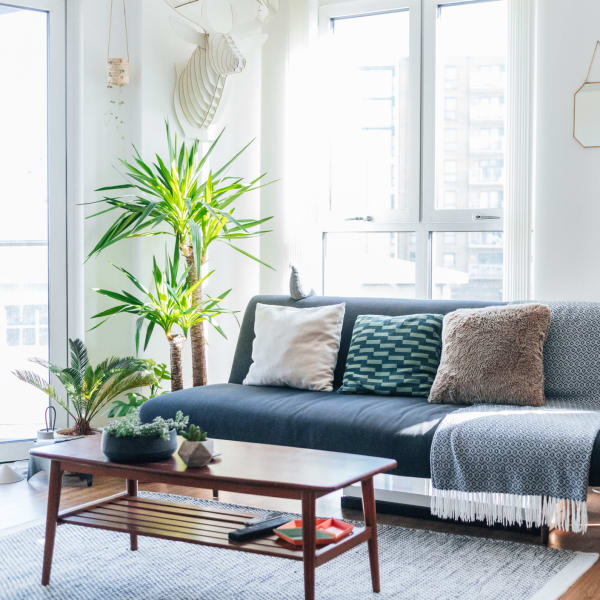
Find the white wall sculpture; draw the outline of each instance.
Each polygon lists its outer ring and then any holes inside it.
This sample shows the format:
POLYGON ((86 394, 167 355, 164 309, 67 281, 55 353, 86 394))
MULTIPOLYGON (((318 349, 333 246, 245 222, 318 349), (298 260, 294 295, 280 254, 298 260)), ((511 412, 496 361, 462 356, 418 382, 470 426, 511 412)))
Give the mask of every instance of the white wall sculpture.
POLYGON ((177 77, 174 93, 174 108, 179 122, 188 135, 205 138, 207 129, 214 121, 225 90, 227 76, 242 72, 246 65, 246 56, 255 48, 265 41, 266 35, 262 34, 262 25, 279 8, 279 0, 165 0, 181 17, 171 19, 172 26, 181 37, 196 46, 190 58, 186 63, 176 66, 177 77))

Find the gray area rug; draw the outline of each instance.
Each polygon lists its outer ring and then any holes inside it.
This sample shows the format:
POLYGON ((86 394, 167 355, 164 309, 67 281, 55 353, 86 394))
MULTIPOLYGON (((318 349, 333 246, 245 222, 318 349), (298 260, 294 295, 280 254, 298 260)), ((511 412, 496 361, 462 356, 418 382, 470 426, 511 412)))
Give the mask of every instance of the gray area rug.
MULTIPOLYGON (((58 527, 50 587, 44 589, 40 584, 44 527, 36 525, 0 538, 0 598, 7 600, 101 599, 160 600, 295 600, 303 598, 303 571, 301 562, 144 537, 140 537, 138 552, 130 552, 128 535, 68 525, 58 527)), ((407 529, 390 525, 379 525, 382 594, 373 594, 371 590, 367 551, 364 544, 317 569, 317 599, 322 600, 392 599, 429 600, 490 600, 523 599, 548 600, 557 598, 598 560, 598 554, 551 550, 540 546, 407 529)), ((210 506, 215 502, 149 493, 145 496, 210 506)), ((247 507, 231 507, 246 511, 247 507)))

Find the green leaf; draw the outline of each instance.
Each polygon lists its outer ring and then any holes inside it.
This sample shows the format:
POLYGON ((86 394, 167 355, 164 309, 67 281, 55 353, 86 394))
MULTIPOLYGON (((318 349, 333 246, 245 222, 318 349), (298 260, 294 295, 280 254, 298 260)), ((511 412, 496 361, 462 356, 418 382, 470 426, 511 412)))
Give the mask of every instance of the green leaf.
POLYGON ((224 241, 225 245, 226 244, 238 252, 259 263, 268 268, 272 270, 275 270, 272 266, 266 263, 260 259, 252 255, 246 251, 234 245, 227 241, 224 241))
POLYGON ((144 324, 145 319, 143 315, 136 320, 136 329, 135 338, 136 350, 136 354, 139 354, 139 350, 140 334, 142 328, 144 324))

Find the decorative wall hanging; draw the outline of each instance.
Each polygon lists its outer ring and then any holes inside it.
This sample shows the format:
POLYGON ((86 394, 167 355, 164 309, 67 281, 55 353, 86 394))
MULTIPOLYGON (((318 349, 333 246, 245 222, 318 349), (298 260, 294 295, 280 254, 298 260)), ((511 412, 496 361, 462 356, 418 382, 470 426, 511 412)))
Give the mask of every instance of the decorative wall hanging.
POLYGON ((202 39, 184 68, 179 72, 174 97, 175 107, 179 118, 185 120, 196 129, 206 129, 212 122, 221 99, 226 79, 228 75, 241 72, 246 66, 246 60, 238 49, 232 37, 226 34, 215 33, 211 34, 203 34, 202 39))
POLYGON ((125 0, 122 0, 125 38, 125 42, 127 58, 118 58, 110 56, 110 51, 112 31, 113 0, 110 0, 109 26, 108 37, 107 57, 108 71, 108 87, 111 88, 115 86, 120 87, 129 84, 129 58, 128 35, 125 0))
POLYGON ((573 136, 578 143, 585 148, 600 148, 600 81, 594 81, 591 74, 598 49, 600 46, 600 39, 596 43, 585 81, 574 94, 573 119, 573 136))
POLYGON ((246 57, 252 49, 263 43, 267 38, 262 33, 262 27, 266 21, 279 7, 278 0, 165 0, 185 21, 171 19, 172 26, 182 38, 196 46, 189 60, 185 63, 176 66, 176 81, 174 93, 174 109, 180 124, 187 134, 204 139, 207 129, 214 121, 223 98, 227 77, 242 72, 246 65, 246 57))

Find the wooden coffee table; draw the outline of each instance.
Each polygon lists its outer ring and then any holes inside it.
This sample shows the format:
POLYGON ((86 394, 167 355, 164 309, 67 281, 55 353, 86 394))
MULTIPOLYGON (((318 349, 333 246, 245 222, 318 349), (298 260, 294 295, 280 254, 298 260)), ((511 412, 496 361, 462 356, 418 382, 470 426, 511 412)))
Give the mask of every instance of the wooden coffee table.
POLYGON ((313 600, 315 596, 315 568, 364 542, 368 543, 370 566, 373 591, 380 592, 380 585, 373 476, 397 467, 396 460, 358 455, 215 439, 215 451, 222 455, 205 468, 187 468, 176 452, 168 461, 149 463, 111 463, 101 451, 100 435, 34 449, 31 454, 51 460, 42 579, 42 586, 49 583, 57 524, 70 524, 129 533, 131 550, 138 550, 138 536, 147 536, 300 560, 304 562, 305 599, 313 600), (233 543, 228 540, 228 532, 241 527, 250 514, 138 498, 138 481, 153 482, 301 500, 304 544, 299 550, 273 535, 243 543, 233 543), (360 481, 362 485, 365 526, 355 528, 352 534, 338 542, 317 548, 315 542, 315 503, 317 498, 360 481), (101 475, 126 479, 126 491, 76 508, 59 513, 62 476, 64 471, 101 475))

